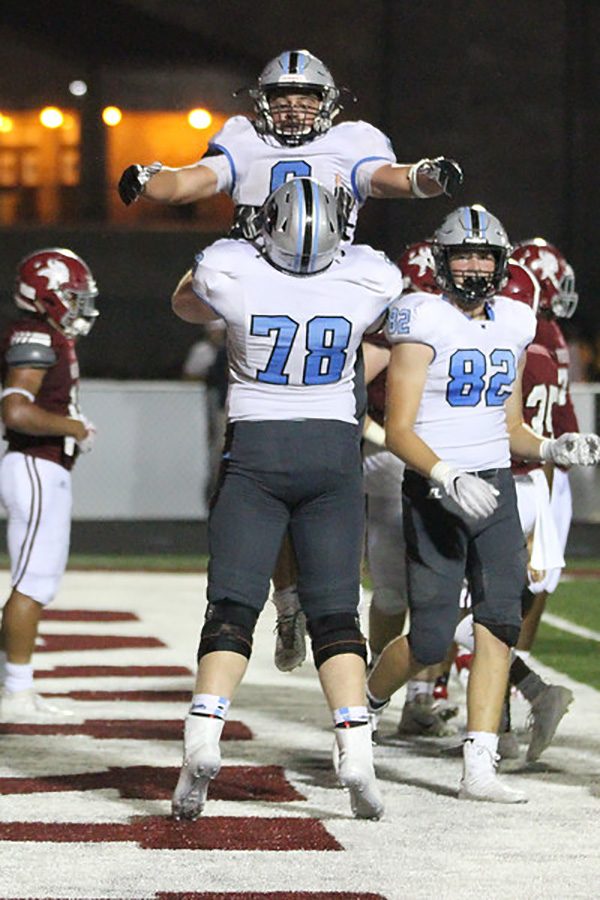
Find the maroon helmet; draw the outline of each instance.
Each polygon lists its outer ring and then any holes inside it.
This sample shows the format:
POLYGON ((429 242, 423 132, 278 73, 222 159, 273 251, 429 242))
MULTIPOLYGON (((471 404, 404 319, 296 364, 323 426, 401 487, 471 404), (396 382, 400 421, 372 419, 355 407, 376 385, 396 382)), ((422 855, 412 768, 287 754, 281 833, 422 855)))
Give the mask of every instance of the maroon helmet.
POLYGON ((429 293, 441 293, 443 289, 436 283, 436 269, 430 242, 426 241, 420 241, 408 245, 399 258, 397 264, 401 271, 403 276, 405 291, 412 292, 421 291, 429 293))
POLYGON ((575 311, 578 301, 578 295, 575 289, 575 275, 573 269, 559 250, 542 238, 535 238, 520 242, 515 248, 511 257, 525 266, 537 279, 540 285, 540 311, 550 313, 559 318, 570 318, 575 311))
POLYGON ((68 338, 88 335, 98 314, 94 304, 98 293, 96 283, 88 266, 79 256, 67 249, 50 248, 34 252, 23 259, 17 269, 14 299, 19 308, 40 314, 68 338))
POLYGON ((506 283, 499 292, 499 295, 523 302, 532 308, 533 312, 537 315, 539 305, 540 293, 540 286, 538 281, 528 268, 511 258, 508 262, 507 273, 508 277, 506 283))

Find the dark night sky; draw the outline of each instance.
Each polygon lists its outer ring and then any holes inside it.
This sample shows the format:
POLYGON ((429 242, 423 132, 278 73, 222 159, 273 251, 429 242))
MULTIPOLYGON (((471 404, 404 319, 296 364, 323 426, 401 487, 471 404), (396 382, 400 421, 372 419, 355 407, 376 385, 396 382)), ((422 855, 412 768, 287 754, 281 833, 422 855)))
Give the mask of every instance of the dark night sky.
MULTIPOLYGON (((370 202, 361 214, 360 237, 396 255, 405 243, 426 236, 457 202, 482 202, 501 218, 514 241, 540 234, 559 246, 575 266, 581 298, 578 322, 587 328, 600 331, 600 314, 595 300, 600 277, 598 210, 600 206, 598 92, 600 81, 600 55, 594 35, 600 34, 600 5, 594 0, 342 0, 290 2, 167 0, 106 0, 99 2, 30 0, 26 3, 2 0, 2 19, 10 39, 4 40, 0 70, 0 105, 32 106, 44 102, 65 102, 66 83, 83 72, 99 73, 110 102, 132 106, 185 107, 197 92, 225 110, 233 109, 230 90, 253 81, 264 63, 283 49, 306 46, 328 64, 339 84, 348 85, 360 98, 344 117, 368 119, 389 134, 401 162, 441 154, 457 157, 466 169, 465 185, 459 198, 428 203, 370 202)), ((2 284, 7 284, 20 243, 29 250, 32 234, 10 238, 10 258, 0 262, 2 284)), ((98 265, 105 283, 111 271, 97 251, 98 265)))

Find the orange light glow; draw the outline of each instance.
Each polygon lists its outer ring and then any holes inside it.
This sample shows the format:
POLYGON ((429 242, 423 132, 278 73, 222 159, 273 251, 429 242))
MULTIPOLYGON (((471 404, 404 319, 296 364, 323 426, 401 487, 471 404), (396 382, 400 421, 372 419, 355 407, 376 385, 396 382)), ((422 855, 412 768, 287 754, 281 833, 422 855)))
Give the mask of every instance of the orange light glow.
POLYGON ((42 125, 47 128, 54 129, 61 127, 64 121, 64 116, 60 109, 53 107, 45 107, 40 113, 39 118, 42 125))
POLYGON ((4 115, 0 113, 0 133, 8 134, 13 131, 14 127, 13 119, 9 116, 4 115))
POLYGON ((119 124, 122 119, 122 112, 118 107, 112 106, 106 106, 102 113, 102 119, 106 125, 113 127, 119 124))
POLYGON ((198 108, 190 111, 188 115, 188 122, 190 126, 196 129, 201 130, 208 128, 212 122, 212 116, 208 110, 202 108, 198 108))

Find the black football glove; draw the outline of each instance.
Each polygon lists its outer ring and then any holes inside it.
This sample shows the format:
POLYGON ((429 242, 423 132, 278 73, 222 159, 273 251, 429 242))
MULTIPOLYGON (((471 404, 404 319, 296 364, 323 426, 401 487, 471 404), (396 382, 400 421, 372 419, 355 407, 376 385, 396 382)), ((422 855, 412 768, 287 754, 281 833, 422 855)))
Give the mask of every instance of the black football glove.
POLYGON ((146 184, 151 177, 159 172, 163 166, 159 161, 147 166, 142 166, 138 164, 133 164, 126 168, 122 174, 118 184, 118 190, 121 200, 125 205, 129 205, 137 200, 144 190, 146 184))
POLYGON ((438 157, 428 162, 428 171, 424 167, 422 171, 442 188, 443 193, 452 198, 463 182, 464 178, 463 172, 461 166, 454 160, 443 157, 438 157))

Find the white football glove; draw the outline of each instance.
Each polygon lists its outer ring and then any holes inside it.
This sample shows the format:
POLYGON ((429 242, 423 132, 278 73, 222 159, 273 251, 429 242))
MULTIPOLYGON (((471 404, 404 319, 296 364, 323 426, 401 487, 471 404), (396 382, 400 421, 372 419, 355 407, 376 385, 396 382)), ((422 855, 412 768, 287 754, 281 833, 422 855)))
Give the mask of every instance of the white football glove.
POLYGON ((443 461, 440 461, 433 466, 429 478, 440 486, 446 495, 452 499, 467 515, 473 518, 485 518, 493 513, 498 505, 498 490, 491 484, 475 475, 459 471, 443 461))
POLYGON ((551 462, 560 466, 580 465, 584 466, 597 465, 600 461, 600 437, 592 433, 585 434, 581 433, 566 433, 555 439, 545 439, 540 446, 541 459, 546 462, 551 462))
POLYGON ((92 450, 96 439, 97 430, 95 425, 83 415, 76 417, 83 423, 86 428, 86 435, 80 440, 76 442, 80 453, 87 453, 92 450))

